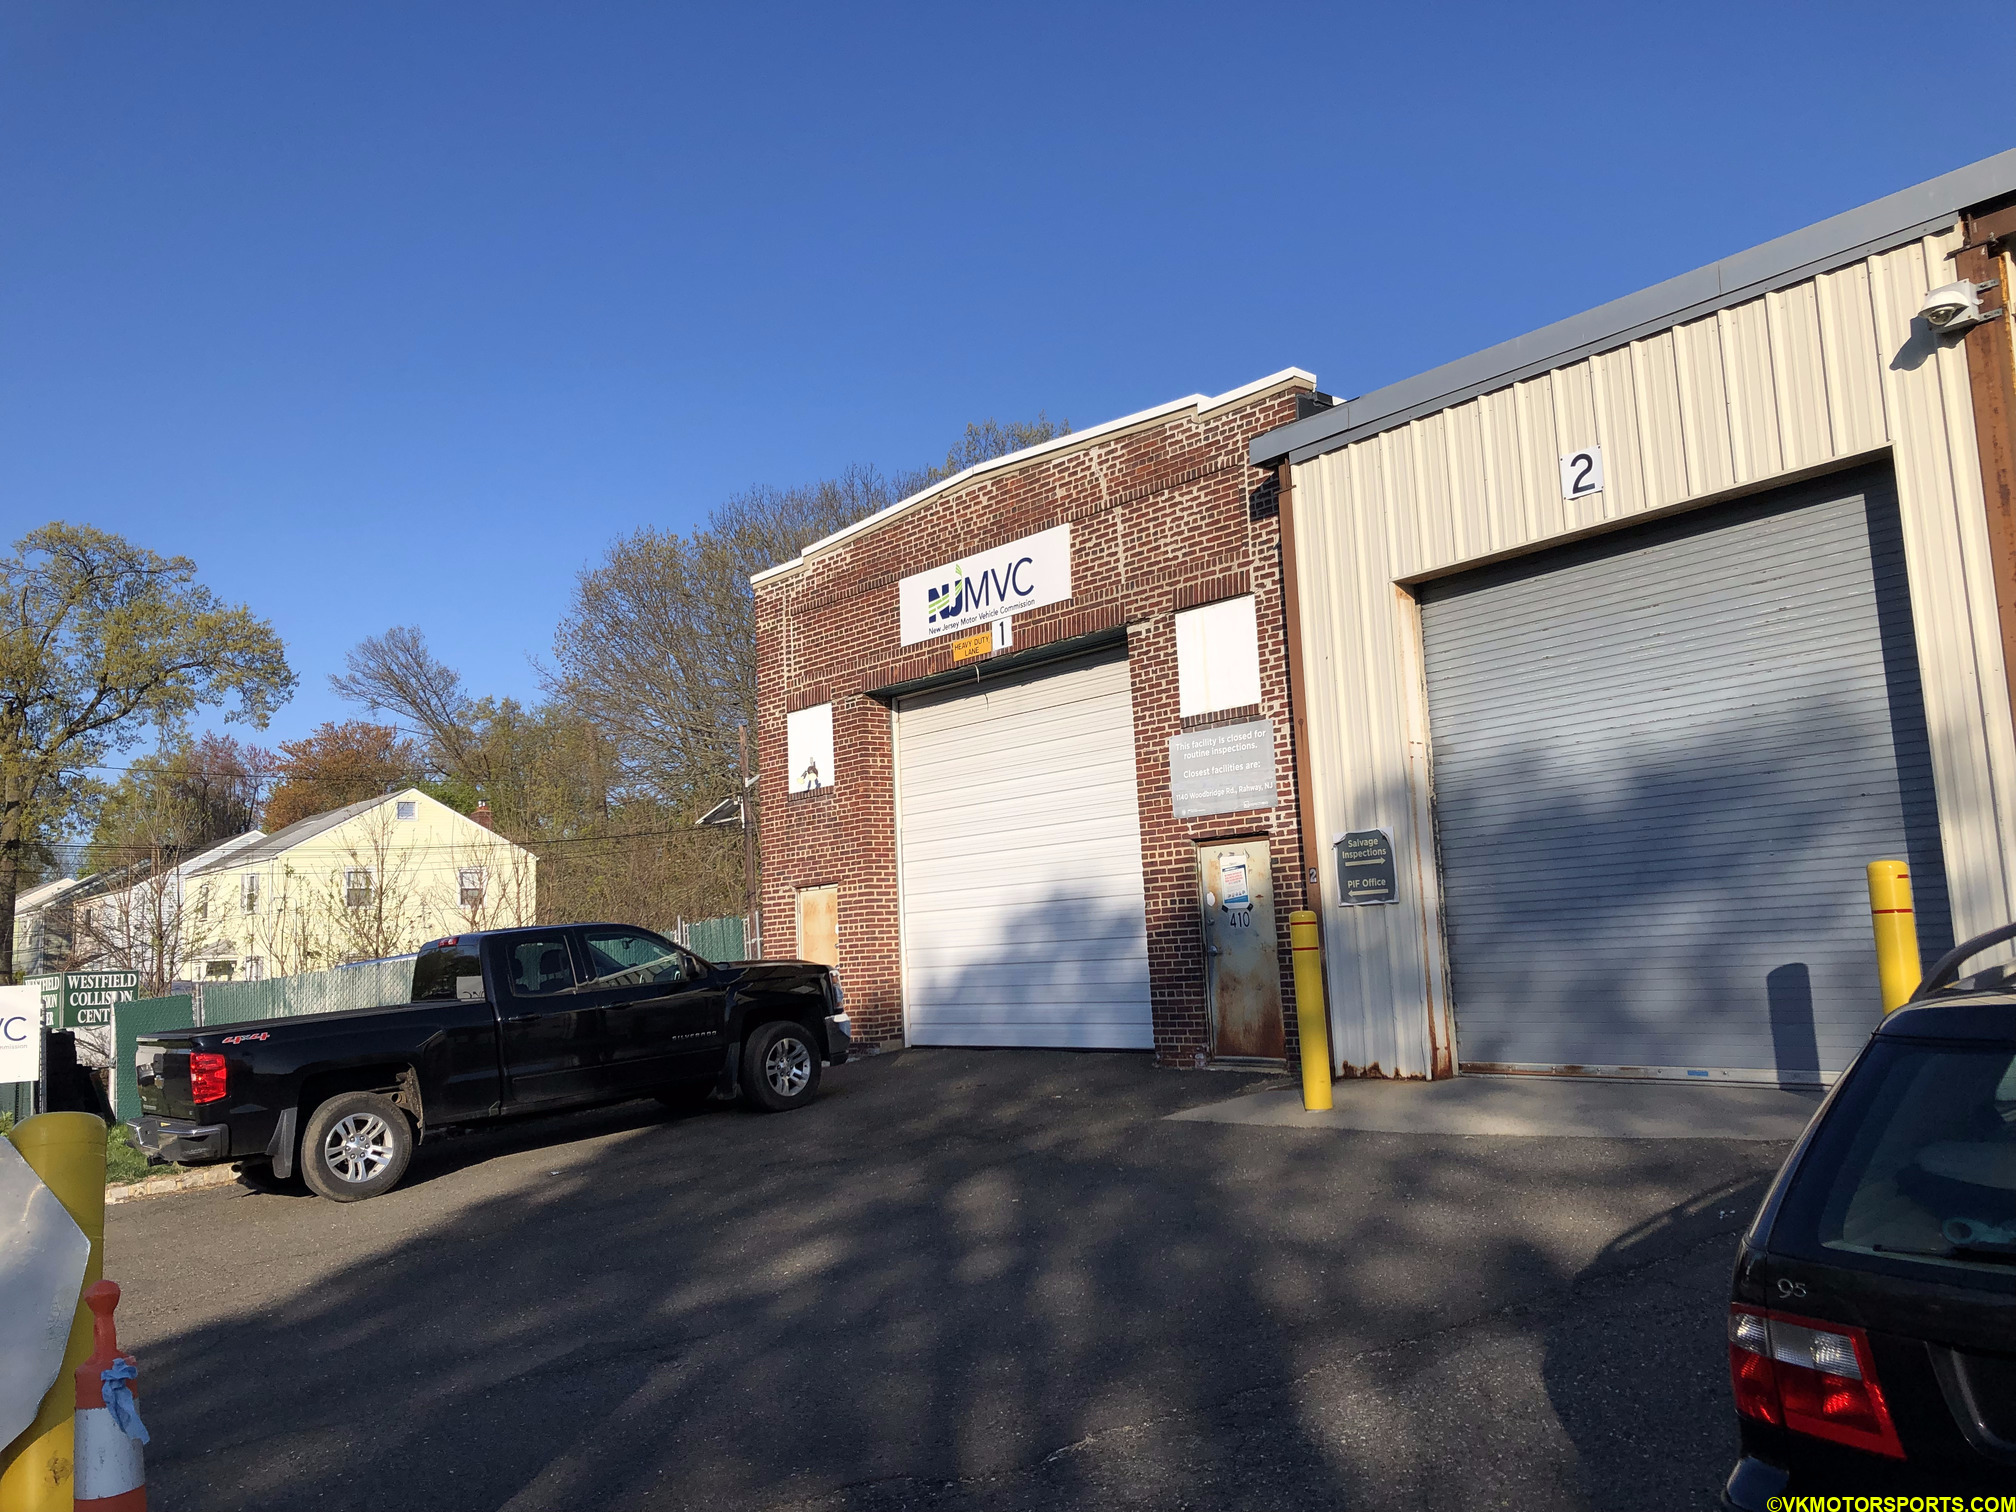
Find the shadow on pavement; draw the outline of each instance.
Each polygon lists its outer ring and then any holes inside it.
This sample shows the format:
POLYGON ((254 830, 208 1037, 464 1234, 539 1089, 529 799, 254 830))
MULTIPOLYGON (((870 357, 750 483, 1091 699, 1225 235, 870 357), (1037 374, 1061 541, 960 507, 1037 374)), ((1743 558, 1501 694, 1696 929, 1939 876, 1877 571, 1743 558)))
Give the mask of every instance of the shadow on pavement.
MULTIPOLYGON (((731 1507, 1225 1507, 1418 1505, 1421 1496, 1555 1497, 1545 1505, 1673 1506, 1671 1499, 1601 1499, 1581 1477, 1601 1438, 1586 1434, 1576 1351, 1628 1355, 1631 1337, 1589 1337, 1547 1313, 1574 1288, 1741 1226, 1695 1197, 1663 1228, 1677 1197, 1762 1180, 1776 1147, 1684 1142, 1419 1138, 1167 1123, 1163 1114, 1227 1094, 1228 1078, 1156 1073, 1141 1056, 913 1050, 838 1069, 814 1106, 771 1119, 727 1109, 678 1118, 641 1103, 444 1142, 409 1186, 362 1205, 292 1202, 227 1189, 117 1220, 112 1242, 144 1367, 156 1502, 169 1509, 731 1507), (1493 1405, 1451 1413, 1462 1387, 1422 1393, 1481 1326, 1536 1437, 1507 1449, 1493 1405)), ((1631 1427, 1648 1444, 1665 1432, 1656 1379, 1640 1390, 1652 1419, 1631 1427)))

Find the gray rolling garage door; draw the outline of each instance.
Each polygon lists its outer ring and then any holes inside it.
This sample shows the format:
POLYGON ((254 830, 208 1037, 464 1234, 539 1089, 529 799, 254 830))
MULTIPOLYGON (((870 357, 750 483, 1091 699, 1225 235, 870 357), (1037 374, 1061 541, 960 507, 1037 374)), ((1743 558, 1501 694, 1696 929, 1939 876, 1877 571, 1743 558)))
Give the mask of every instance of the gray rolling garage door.
POLYGON ((1950 943, 1933 792, 1893 489, 1887 470, 1871 470, 1554 551, 1431 586, 1422 603, 1438 832, 1460 1063, 1472 1069, 1586 1068, 1590 1071, 1796 1082, 1823 1080, 1845 1067, 1880 1015, 1863 867, 1874 858, 1910 861, 1926 960, 1950 943))
POLYGON ((1103 657, 987 680, 976 687, 905 698, 897 715, 897 820, 907 1040, 914 1044, 1153 1048, 1130 682, 1124 650, 1103 657))

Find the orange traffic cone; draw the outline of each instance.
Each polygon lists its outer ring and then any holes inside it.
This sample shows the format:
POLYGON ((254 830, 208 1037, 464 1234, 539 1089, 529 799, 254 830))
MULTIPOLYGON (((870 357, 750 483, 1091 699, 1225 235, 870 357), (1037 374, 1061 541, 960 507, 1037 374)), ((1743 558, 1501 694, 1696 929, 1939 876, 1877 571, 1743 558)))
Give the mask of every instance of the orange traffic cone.
POLYGON ((117 1349, 113 1313, 121 1292, 116 1283, 101 1280, 86 1290, 84 1300, 94 1315, 93 1354, 76 1369, 75 1464, 74 1503, 77 1512, 145 1512, 146 1498, 142 1446, 149 1437, 138 1416, 130 1385, 136 1373, 134 1358, 117 1349))

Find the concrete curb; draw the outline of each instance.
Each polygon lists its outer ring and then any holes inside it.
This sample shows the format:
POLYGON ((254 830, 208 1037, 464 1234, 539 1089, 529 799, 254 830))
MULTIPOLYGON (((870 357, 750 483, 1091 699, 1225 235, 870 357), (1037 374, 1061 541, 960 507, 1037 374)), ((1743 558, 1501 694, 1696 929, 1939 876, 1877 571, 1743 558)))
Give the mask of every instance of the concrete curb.
POLYGON ((232 1165, 216 1165, 180 1173, 146 1178, 136 1182, 107 1186, 104 1200, 108 1206, 143 1198, 229 1184, 237 1179, 238 1173, 232 1165))

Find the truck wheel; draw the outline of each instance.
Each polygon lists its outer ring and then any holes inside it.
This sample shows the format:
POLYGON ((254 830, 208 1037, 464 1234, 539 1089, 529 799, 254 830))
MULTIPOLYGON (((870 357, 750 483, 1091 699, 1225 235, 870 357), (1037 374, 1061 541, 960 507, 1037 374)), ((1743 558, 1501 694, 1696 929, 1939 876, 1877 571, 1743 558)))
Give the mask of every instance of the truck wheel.
POLYGON ((317 1195, 339 1202, 359 1201, 382 1194, 398 1183, 408 1167, 414 1147, 413 1131, 403 1112, 389 1099, 373 1093, 356 1092, 332 1097, 315 1108, 303 1134, 299 1164, 303 1179, 317 1195))
POLYGON ((819 1085, 822 1057, 808 1030, 795 1022, 783 1021, 760 1026, 745 1042, 741 1078, 744 1095, 751 1106, 761 1111, 786 1111, 810 1102, 819 1085))

